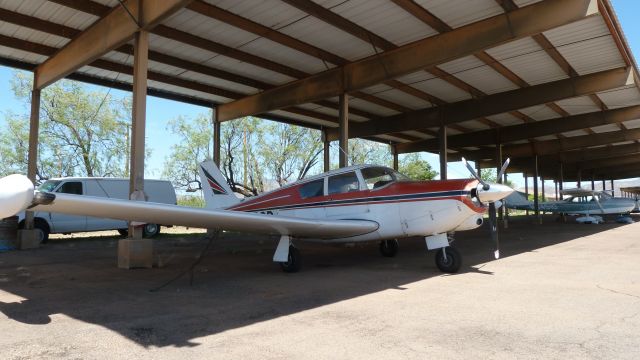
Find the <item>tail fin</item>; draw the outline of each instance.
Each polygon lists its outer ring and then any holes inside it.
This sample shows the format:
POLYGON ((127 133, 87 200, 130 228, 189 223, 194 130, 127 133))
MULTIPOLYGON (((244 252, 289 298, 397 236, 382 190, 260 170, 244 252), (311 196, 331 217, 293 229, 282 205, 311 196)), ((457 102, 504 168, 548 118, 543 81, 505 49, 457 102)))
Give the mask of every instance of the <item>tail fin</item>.
POLYGON ((227 208, 241 201, 236 197, 227 183, 226 180, 221 172, 212 161, 207 160, 199 164, 199 172, 202 185, 206 208, 215 209, 227 208))

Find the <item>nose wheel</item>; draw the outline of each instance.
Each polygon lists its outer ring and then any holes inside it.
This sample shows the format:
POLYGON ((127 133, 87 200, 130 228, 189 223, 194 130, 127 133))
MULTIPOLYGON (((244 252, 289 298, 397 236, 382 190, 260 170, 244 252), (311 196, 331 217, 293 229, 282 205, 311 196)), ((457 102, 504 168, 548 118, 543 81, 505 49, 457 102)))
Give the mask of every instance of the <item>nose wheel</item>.
POLYGON ((385 257, 393 257, 397 254, 399 246, 398 242, 395 238, 391 240, 384 240, 380 242, 379 249, 381 254, 385 257))
POLYGON ((446 246, 448 247, 441 248, 436 252, 435 261, 437 266, 442 272, 449 273, 455 273, 459 270, 462 261, 461 256, 458 250, 450 246, 446 246))

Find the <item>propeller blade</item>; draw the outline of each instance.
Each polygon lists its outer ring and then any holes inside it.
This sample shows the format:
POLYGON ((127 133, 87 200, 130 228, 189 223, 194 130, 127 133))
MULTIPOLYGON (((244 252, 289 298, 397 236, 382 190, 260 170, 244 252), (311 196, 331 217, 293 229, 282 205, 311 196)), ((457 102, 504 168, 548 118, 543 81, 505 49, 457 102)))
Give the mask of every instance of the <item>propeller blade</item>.
POLYGON ((467 168, 475 179, 476 179, 483 185, 483 189, 485 190, 489 190, 490 187, 491 186, 484 181, 483 181, 473 168, 467 161, 464 157, 462 157, 462 161, 467 168))
POLYGON ((507 158, 503 164, 499 173, 497 179, 498 182, 502 183, 503 176, 510 162, 510 158, 507 158))
POLYGON ((4 177, 0 179, 0 205, 0 219, 16 215, 18 213, 24 210, 31 205, 34 197, 34 188, 33 184, 26 176, 15 174, 4 177))
POLYGON ((499 250, 499 237, 497 229, 497 224, 496 207, 494 203, 489 203, 489 217, 491 237, 495 247, 494 254, 495 259, 499 259, 500 255, 499 250))

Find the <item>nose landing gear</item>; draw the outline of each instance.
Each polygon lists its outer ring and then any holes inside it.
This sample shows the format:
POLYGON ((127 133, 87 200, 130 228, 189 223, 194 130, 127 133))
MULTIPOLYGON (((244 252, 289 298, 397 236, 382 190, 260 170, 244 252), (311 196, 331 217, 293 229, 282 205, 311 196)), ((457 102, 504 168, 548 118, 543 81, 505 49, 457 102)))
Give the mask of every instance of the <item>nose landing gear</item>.
POLYGON ((436 264, 440 271, 447 273, 456 273, 459 269, 461 265, 462 261, 461 256, 458 250, 451 246, 446 246, 448 247, 440 248, 436 253, 435 260, 436 264))

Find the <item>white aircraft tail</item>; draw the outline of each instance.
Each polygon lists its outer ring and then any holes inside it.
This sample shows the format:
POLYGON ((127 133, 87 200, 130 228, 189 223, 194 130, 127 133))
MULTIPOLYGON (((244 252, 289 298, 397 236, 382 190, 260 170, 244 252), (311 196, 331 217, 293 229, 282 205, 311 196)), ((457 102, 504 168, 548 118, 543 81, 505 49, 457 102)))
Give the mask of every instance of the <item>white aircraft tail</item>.
POLYGON ((207 160, 199 164, 199 171, 205 203, 205 207, 209 209, 220 209, 227 208, 241 201, 236 197, 226 181, 222 173, 212 161, 207 160))

